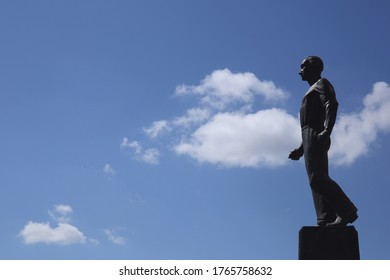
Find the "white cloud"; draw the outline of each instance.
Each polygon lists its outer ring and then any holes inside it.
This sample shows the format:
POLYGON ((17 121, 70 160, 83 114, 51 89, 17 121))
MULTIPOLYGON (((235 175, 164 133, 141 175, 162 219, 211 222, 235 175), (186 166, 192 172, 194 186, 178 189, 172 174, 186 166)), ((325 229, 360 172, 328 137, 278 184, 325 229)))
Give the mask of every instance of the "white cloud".
POLYGON ((236 103, 251 103, 256 96, 262 96, 267 101, 278 101, 283 100, 287 97, 287 93, 280 88, 276 87, 272 81, 261 81, 252 73, 248 72, 244 73, 233 73, 228 69, 221 70, 217 70, 208 75, 201 81, 199 85, 181 85, 176 87, 176 95, 200 95, 203 103, 214 108, 223 109, 228 105, 236 103))
POLYGON ((57 223, 57 227, 53 227, 48 223, 44 223, 29 221, 20 232, 19 235, 22 239, 25 244, 33 244, 40 243, 53 244, 66 245, 89 242, 93 244, 97 244, 97 240, 89 238, 87 239, 85 235, 76 227, 70 224, 71 219, 70 216, 73 212, 72 206, 68 205, 61 204, 59 205, 55 205, 51 211, 48 211, 49 216, 57 223))
POLYGON ((111 164, 106 164, 103 169, 103 172, 108 175, 113 176, 117 175, 116 174, 116 171, 109 165, 111 164))
MULTIPOLYGON (((283 90, 275 86, 273 82, 269 81, 261 81, 252 73, 233 73, 227 69, 217 70, 208 75, 201 81, 199 85, 181 85, 176 88, 176 95, 194 95, 200 98, 200 106, 198 106, 188 109, 184 115, 176 117, 171 120, 161 120, 153 122, 149 127, 142 129, 151 140, 153 140, 165 132, 172 132, 181 134, 180 138, 186 139, 192 134, 193 130, 198 128, 208 122, 216 113, 224 110, 231 105, 240 107, 239 112, 244 108, 246 112, 250 108, 255 97, 259 96, 263 97, 266 101, 278 101, 286 99, 288 94, 283 90)), ((132 149, 137 160, 151 164, 159 164, 160 151, 155 148, 145 148, 137 141, 130 141, 126 138, 124 138, 121 145, 122 148, 128 148, 132 149)), ((183 141, 180 145, 175 147, 176 151, 182 154, 196 155, 197 159, 203 161, 208 159, 204 152, 196 151, 196 146, 195 142, 200 139, 195 139, 200 132, 194 132, 194 138, 189 140, 190 142, 183 141)), ((263 160, 272 162, 272 165, 277 160, 266 155, 262 155, 263 160)), ((241 162, 242 165, 252 165, 252 161, 259 161, 259 158, 250 160, 247 164, 241 162)), ((204 143, 197 148, 203 148, 207 149, 208 145, 204 143)), ((221 151, 222 147, 218 149, 221 151)), ((216 151, 215 154, 220 153, 216 151)))
POLYGON ((244 167, 269 166, 276 166, 286 164, 288 153, 294 146, 299 145, 300 137, 300 130, 298 120, 284 111, 280 109, 273 108, 268 110, 263 110, 253 114, 227 113, 219 113, 206 124, 200 127, 186 140, 175 146, 175 151, 180 154, 185 154, 190 156, 200 162, 206 162, 231 167, 235 166, 244 167))
POLYGON ((117 233, 113 230, 105 229, 104 232, 107 238, 114 244, 118 245, 122 245, 126 243, 127 239, 116 234, 117 233))
POLYGON ((127 137, 124 137, 121 146, 123 148, 131 148, 133 151, 137 160, 150 164, 158 164, 159 162, 160 153, 158 149, 154 148, 145 148, 137 141, 132 141, 130 142, 127 137))
POLYGON ((60 223, 56 228, 52 228, 48 223, 38 223, 30 221, 25 226, 19 235, 21 236, 25 244, 45 243, 50 244, 55 244, 66 245, 78 243, 86 243, 86 238, 83 233, 74 226, 67 224, 60 223))
POLYGON ((200 97, 202 107, 193 108, 187 111, 186 115, 174 119, 172 123, 179 127, 188 128, 189 124, 194 126, 192 131, 187 131, 179 137, 182 139, 179 144, 174 145, 174 150, 179 154, 189 155, 198 161, 227 166, 249 166, 268 165, 274 166, 286 163, 286 154, 291 149, 292 141, 289 137, 297 138, 299 129, 293 132, 293 128, 297 126, 297 120, 280 109, 272 109, 260 111, 256 113, 249 113, 256 97, 263 97, 265 101, 284 101, 288 96, 287 92, 277 86, 271 81, 261 81, 252 73, 232 73, 229 69, 215 70, 197 85, 183 85, 176 87, 176 95, 194 95, 200 97))
POLYGON ((340 116, 336 123, 334 130, 334 142, 330 151, 330 155, 336 164, 350 164, 360 157, 368 153, 372 144, 377 138, 379 133, 385 133, 390 131, 390 86, 384 82, 378 82, 374 84, 372 92, 366 96, 363 102, 364 107, 360 112, 356 113, 340 115, 340 116))

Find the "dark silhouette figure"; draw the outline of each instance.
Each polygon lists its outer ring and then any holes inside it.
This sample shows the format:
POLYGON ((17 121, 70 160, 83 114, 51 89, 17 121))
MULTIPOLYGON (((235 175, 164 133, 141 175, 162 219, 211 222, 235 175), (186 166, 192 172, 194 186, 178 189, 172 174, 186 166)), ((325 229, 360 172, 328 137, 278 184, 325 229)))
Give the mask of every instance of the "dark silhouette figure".
POLYGON ((300 114, 300 121, 302 133, 302 145, 290 153, 289 158, 293 160, 298 160, 304 155, 306 169, 312 193, 317 216, 317 224, 320 226, 345 226, 349 223, 353 223, 358 218, 357 213, 357 209, 337 183, 330 178, 328 174, 328 157, 327 153, 330 147, 331 142, 330 137, 336 119, 338 104, 333 86, 327 79, 320 77, 323 70, 323 61, 318 57, 314 56, 310 56, 303 60, 299 74, 303 81, 307 81, 310 87, 303 99, 300 114))

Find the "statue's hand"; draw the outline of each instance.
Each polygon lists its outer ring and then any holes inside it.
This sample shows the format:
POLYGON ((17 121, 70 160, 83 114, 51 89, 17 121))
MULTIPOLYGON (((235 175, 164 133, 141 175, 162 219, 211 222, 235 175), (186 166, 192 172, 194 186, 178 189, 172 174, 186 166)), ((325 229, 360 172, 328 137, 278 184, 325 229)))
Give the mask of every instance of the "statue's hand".
POLYGON ((303 150, 298 148, 299 149, 296 149, 292 151, 291 152, 289 155, 289 159, 294 160, 299 160, 303 155, 303 150))
POLYGON ((330 136, 328 131, 325 129, 325 130, 318 134, 317 136, 317 140, 320 142, 322 142, 322 141, 330 136))

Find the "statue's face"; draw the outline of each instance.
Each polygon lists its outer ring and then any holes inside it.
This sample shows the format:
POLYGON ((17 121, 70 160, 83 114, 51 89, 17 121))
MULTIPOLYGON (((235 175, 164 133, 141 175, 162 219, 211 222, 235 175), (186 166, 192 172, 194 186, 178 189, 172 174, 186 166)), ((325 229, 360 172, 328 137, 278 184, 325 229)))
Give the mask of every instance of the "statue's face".
POLYGON ((300 69, 299 74, 302 78, 303 81, 307 81, 311 78, 316 74, 317 74, 311 63, 308 59, 304 59, 301 65, 300 69))

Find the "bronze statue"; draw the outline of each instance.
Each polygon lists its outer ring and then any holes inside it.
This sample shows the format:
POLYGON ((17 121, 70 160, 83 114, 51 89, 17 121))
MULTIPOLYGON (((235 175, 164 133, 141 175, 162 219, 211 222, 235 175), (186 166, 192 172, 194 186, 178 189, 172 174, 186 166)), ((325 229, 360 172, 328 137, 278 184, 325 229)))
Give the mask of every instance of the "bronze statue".
POLYGON ((328 174, 328 157, 327 153, 330 147, 331 142, 330 137, 336 119, 338 104, 333 86, 327 79, 320 77, 323 70, 323 62, 319 57, 313 56, 309 56, 303 60, 299 73, 303 81, 307 81, 310 87, 303 98, 300 113, 300 120, 302 135, 302 142, 301 146, 290 153, 289 158, 293 160, 298 160, 304 155, 306 169, 312 193, 317 216, 317 224, 320 226, 345 226, 350 223, 352 223, 358 218, 357 209, 337 183, 330 178, 328 174))

